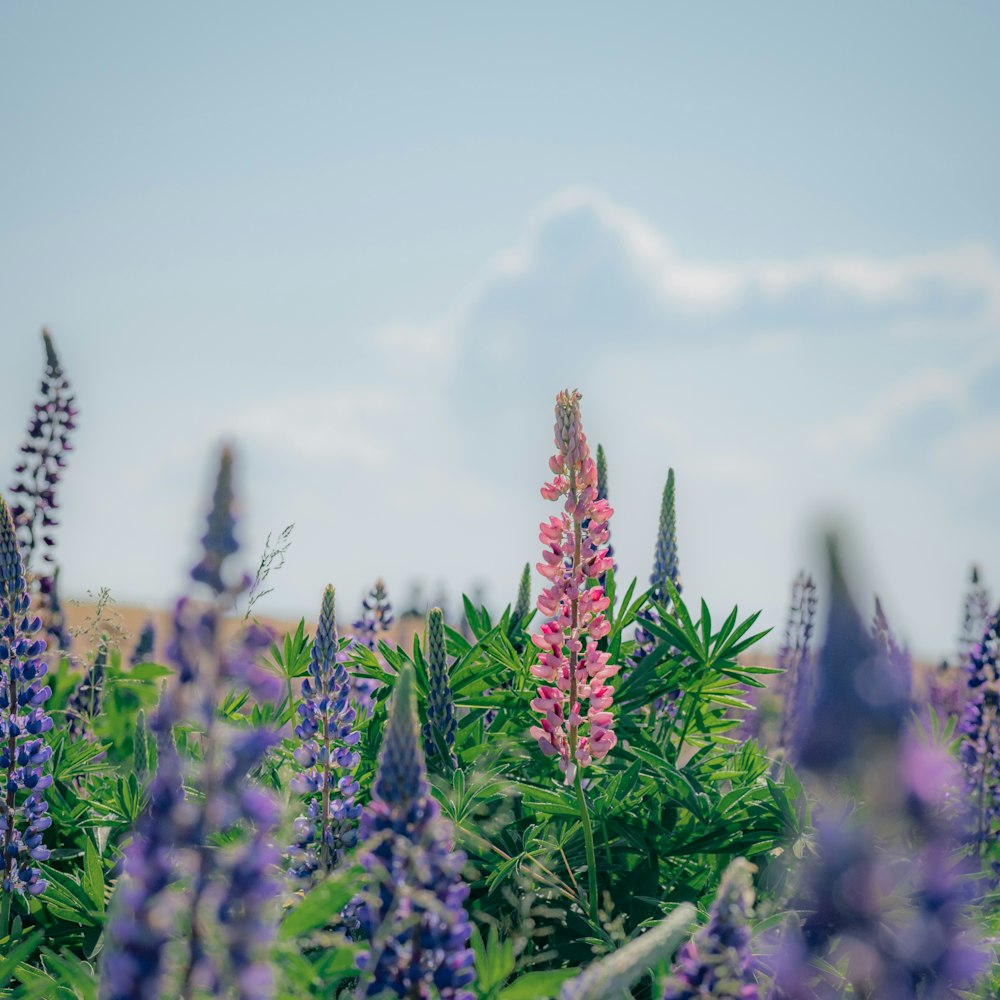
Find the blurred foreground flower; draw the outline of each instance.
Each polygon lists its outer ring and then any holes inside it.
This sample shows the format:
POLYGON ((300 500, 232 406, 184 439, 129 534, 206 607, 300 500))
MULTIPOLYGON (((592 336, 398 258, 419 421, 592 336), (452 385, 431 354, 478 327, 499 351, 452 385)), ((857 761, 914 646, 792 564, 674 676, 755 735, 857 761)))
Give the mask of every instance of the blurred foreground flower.
POLYGON ((662 1000, 759 1000, 760 992, 754 976, 755 962, 750 947, 751 932, 749 926, 755 896, 752 881, 754 866, 741 857, 732 861, 723 874, 706 925, 680 949, 675 970, 667 982, 662 1000))
POLYGON ((245 630, 235 644, 224 644, 221 633, 222 618, 248 584, 246 576, 227 583, 229 557, 237 551, 230 452, 222 456, 201 559, 190 575, 211 589, 211 600, 182 599, 177 606, 169 655, 179 672, 163 693, 152 726, 157 742, 157 769, 149 787, 149 803, 125 852, 125 876, 117 892, 108 925, 100 989, 101 1000, 156 1000, 173 994, 183 999, 223 995, 240 1000, 268 1000, 273 994, 272 973, 266 955, 274 924, 269 911, 278 892, 278 855, 272 837, 280 815, 274 799, 248 778, 277 738, 267 730, 227 725, 218 716, 217 709, 228 688, 246 688, 266 695, 269 681, 255 661, 270 639, 254 626, 245 630), (175 726, 196 732, 200 750, 197 759, 181 758, 174 743, 175 726), (186 795, 185 786, 198 790, 197 798, 186 795))
POLYGON ((956 776, 947 749, 921 740, 907 723, 910 710, 907 678, 899 663, 891 662, 896 648, 882 614, 871 632, 865 628, 848 591, 834 544, 830 542, 831 602, 826 634, 819 658, 818 694, 798 749, 798 759, 826 788, 828 801, 818 820, 816 856, 806 869, 797 908, 803 913, 801 928, 786 926, 774 966, 774 1000, 831 1000, 850 988, 852 995, 891 1000, 946 1000, 972 984, 986 957, 967 923, 968 887, 955 854, 949 811, 955 798, 956 776))

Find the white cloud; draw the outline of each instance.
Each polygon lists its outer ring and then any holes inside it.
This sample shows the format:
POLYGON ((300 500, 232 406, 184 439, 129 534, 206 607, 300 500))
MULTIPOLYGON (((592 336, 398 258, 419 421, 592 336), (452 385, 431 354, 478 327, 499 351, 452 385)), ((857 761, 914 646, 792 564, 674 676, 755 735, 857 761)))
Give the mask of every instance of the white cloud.
POLYGON ((742 328, 776 335, 805 328, 820 334, 829 328, 850 329, 854 324, 877 325, 884 331, 911 333, 931 328, 941 336, 953 336, 958 330, 976 333, 1000 323, 1000 260, 990 247, 964 246, 938 252, 883 259, 862 255, 823 255, 788 261, 701 262, 685 258, 650 221, 592 189, 575 187, 560 192, 532 213, 518 242, 486 263, 438 321, 418 325, 396 324, 383 330, 379 338, 384 350, 459 362, 462 350, 488 364, 513 356, 536 339, 575 336, 590 343, 609 335, 660 339, 708 329, 738 317, 742 328))

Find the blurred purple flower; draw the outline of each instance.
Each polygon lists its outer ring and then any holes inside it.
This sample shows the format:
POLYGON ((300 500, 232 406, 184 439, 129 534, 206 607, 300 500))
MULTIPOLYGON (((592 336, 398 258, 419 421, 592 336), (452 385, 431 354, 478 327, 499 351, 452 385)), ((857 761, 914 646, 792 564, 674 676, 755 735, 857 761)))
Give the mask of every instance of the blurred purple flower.
POLYGON ((666 984, 663 1000, 759 1000, 760 992, 754 976, 755 960, 750 946, 751 934, 749 926, 755 896, 752 881, 753 866, 743 858, 732 861, 723 875, 706 925, 680 949, 674 969, 666 984))
POLYGON ((176 608, 169 657, 179 670, 162 695, 152 726, 157 740, 157 771, 149 786, 149 805, 137 824, 125 853, 125 876, 115 898, 108 926, 100 989, 101 1000, 160 1000, 167 981, 185 998, 199 991, 244 1000, 269 1000, 274 991, 266 954, 274 926, 268 910, 280 890, 273 834, 279 819, 277 804, 249 778, 277 738, 267 730, 224 724, 217 709, 229 688, 260 690, 256 658, 268 639, 264 631, 250 628, 227 646, 221 636, 221 620, 247 584, 245 577, 235 586, 225 584, 226 560, 235 550, 230 451, 222 456, 202 559, 191 576, 210 587, 214 597, 208 604, 182 597, 176 608), (174 742, 174 728, 181 726, 198 732, 199 757, 182 761, 174 742), (168 947, 176 936, 183 939, 175 968, 167 970, 168 947), (186 798, 184 785, 199 789, 199 798, 186 798))

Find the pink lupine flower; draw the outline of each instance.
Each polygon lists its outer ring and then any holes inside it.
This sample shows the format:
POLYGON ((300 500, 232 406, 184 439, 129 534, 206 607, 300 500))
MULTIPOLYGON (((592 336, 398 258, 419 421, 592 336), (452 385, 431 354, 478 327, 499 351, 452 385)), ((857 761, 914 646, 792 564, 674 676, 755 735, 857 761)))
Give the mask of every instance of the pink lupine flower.
POLYGON ((604 613, 610 605, 602 586, 589 584, 606 574, 613 564, 608 548, 609 532, 607 523, 614 510, 597 495, 597 467, 590 453, 580 420, 580 392, 565 390, 556 397, 555 443, 557 451, 548 462, 554 478, 540 489, 544 499, 563 502, 563 512, 540 523, 539 538, 545 548, 537 569, 551 584, 538 598, 537 607, 548 619, 531 639, 540 652, 530 672, 543 683, 530 706, 543 717, 530 731, 544 754, 557 757, 567 785, 573 783, 578 769, 604 757, 616 744, 611 711, 614 691, 607 682, 620 670, 596 644, 611 631, 604 613))

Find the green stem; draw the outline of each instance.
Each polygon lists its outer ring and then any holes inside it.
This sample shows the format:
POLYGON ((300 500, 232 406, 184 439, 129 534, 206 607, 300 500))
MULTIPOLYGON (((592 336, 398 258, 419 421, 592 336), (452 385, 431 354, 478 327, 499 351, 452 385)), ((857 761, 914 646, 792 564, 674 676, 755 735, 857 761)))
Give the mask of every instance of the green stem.
POLYGON ((4 937, 9 936, 10 930, 10 916, 11 894, 5 891, 0 886, 0 896, 2 896, 2 904, 0 904, 0 933, 4 937))
POLYGON ((575 778, 575 784, 586 847, 588 871, 588 887, 590 918, 595 928, 600 926, 598 909, 597 868, 592 826, 582 785, 581 770, 577 768, 575 778))
POLYGON ((293 688, 293 680, 287 664, 286 667, 286 709, 289 714, 289 720, 294 730, 295 711, 293 688))

